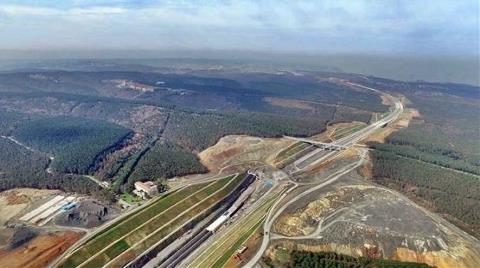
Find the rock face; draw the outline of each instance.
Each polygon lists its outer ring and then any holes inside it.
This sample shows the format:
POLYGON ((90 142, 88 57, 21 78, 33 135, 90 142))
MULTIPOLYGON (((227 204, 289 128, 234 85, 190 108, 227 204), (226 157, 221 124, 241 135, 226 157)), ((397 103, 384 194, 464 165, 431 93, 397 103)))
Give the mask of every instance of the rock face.
POLYGON ((104 205, 93 200, 84 200, 75 208, 65 213, 60 214, 55 220, 57 224, 61 225, 88 228, 90 228, 98 226, 104 222, 114 217, 118 212, 115 208, 104 205))

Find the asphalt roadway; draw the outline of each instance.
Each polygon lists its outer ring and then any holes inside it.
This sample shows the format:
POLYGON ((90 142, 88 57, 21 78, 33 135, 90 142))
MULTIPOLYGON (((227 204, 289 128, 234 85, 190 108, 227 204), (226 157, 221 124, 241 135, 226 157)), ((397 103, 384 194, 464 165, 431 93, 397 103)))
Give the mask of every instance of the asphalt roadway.
MULTIPOLYGON (((332 175, 324 182, 302 193, 291 200, 284 205, 273 215, 276 206, 281 202, 283 198, 287 196, 288 192, 286 193, 273 205, 268 214, 263 227, 263 236, 262 243, 256 253, 243 267, 254 267, 256 263, 260 260, 268 246, 271 236, 271 229, 277 217, 291 204, 307 194, 320 189, 334 182, 341 177, 355 169, 364 163, 367 150, 363 148, 362 152, 361 159, 352 165, 353 164, 348 165, 341 170, 332 175)), ((403 104, 396 98, 381 92, 375 89, 352 83, 348 84, 373 91, 385 95, 392 100, 394 104, 393 111, 387 116, 350 135, 331 143, 338 147, 349 148, 353 147, 357 142, 367 137, 379 128, 396 120, 404 110, 403 104)), ((339 154, 339 151, 333 150, 322 154, 321 151, 326 152, 320 148, 294 162, 295 167, 298 168, 296 172, 300 172, 310 167, 335 157, 339 154), (303 163, 307 160, 306 164, 303 163)), ((289 190, 295 189, 299 185, 296 185, 289 190)), ((316 143, 318 141, 311 140, 312 144, 316 143)))

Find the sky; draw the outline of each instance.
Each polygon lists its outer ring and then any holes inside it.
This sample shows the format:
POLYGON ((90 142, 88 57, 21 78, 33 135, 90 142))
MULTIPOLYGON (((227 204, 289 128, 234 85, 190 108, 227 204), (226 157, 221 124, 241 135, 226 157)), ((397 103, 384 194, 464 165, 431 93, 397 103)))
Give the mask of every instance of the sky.
POLYGON ((293 1, 289 0, 201 1, 187 0, 167 1, 143 0, 134 1, 118 0, 23 0, 0 0, 0 49, 26 50, 73 49, 130 49, 161 50, 168 49, 276 51, 318 53, 367 53, 423 55, 479 55, 479 0, 414 0, 380 0, 376 1, 350 0, 293 1))

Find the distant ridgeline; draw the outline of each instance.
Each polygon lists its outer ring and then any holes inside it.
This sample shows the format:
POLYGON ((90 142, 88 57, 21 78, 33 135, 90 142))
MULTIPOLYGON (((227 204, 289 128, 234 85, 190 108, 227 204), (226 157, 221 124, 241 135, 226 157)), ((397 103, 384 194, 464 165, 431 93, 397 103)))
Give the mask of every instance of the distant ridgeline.
POLYGON ((39 71, 14 72, 0 74, 0 133, 5 138, 0 138, 1 152, 1 190, 23 186, 43 188, 57 188, 70 191, 89 192, 99 191, 98 184, 78 175, 87 174, 112 183, 114 192, 128 191, 136 180, 154 180, 207 171, 199 162, 195 154, 216 143, 220 137, 230 134, 244 134, 268 137, 279 137, 283 135, 302 136, 312 135, 323 131, 328 123, 358 121, 369 122, 372 112, 385 112, 388 107, 382 104, 380 97, 371 91, 354 89, 329 79, 330 74, 314 73, 299 74, 287 72, 265 73, 255 72, 198 70, 185 71, 181 74, 140 71, 39 71))

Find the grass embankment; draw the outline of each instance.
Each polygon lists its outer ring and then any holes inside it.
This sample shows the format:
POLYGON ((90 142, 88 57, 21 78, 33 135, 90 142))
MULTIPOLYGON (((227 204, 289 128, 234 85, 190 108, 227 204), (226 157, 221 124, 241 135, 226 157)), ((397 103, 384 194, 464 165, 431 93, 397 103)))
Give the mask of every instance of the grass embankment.
POLYGON ((215 268, 220 268, 224 266, 225 264, 230 258, 238 249, 244 243, 248 240, 261 225, 264 221, 265 217, 264 217, 259 221, 240 237, 218 260, 214 263, 212 267, 215 268))
POLYGON ((107 267, 122 267, 158 242, 167 237, 178 228, 217 203, 231 192, 243 180, 243 176, 239 176, 230 183, 219 189, 215 188, 210 188, 187 200, 186 201, 187 206, 175 206, 169 211, 170 216, 166 214, 161 217, 165 223, 162 225, 158 223, 159 229, 149 230, 148 229, 140 230, 140 235, 137 234, 125 240, 129 246, 129 249, 124 252, 108 264, 107 267))
POLYGON ((309 147, 311 145, 309 144, 304 142, 300 142, 300 141, 291 145, 279 153, 275 159, 276 163, 280 163, 284 161, 294 155, 309 147))
POLYGON ((366 127, 368 125, 361 123, 357 124, 354 125, 354 126, 343 128, 335 131, 332 137, 335 140, 337 140, 352 134, 366 127))
MULTIPOLYGON (((173 224, 181 222, 167 222, 171 219, 186 211, 216 191, 227 185, 237 185, 238 178, 232 181, 233 175, 208 184, 199 184, 182 189, 172 193, 153 202, 141 210, 133 214, 93 237, 89 241, 70 256, 60 267, 76 267, 80 265, 87 267, 94 267, 101 266, 105 264, 116 256, 125 251, 147 236, 160 230, 158 228, 168 223, 173 224), (231 180, 232 184, 228 184, 231 180)), ((181 218, 186 221, 187 217, 181 218)))
POLYGON ((267 200, 258 208, 240 220, 216 241, 187 267, 192 268, 200 268, 223 267, 225 264, 240 246, 247 241, 262 224, 268 211, 279 195, 277 195, 267 200))

